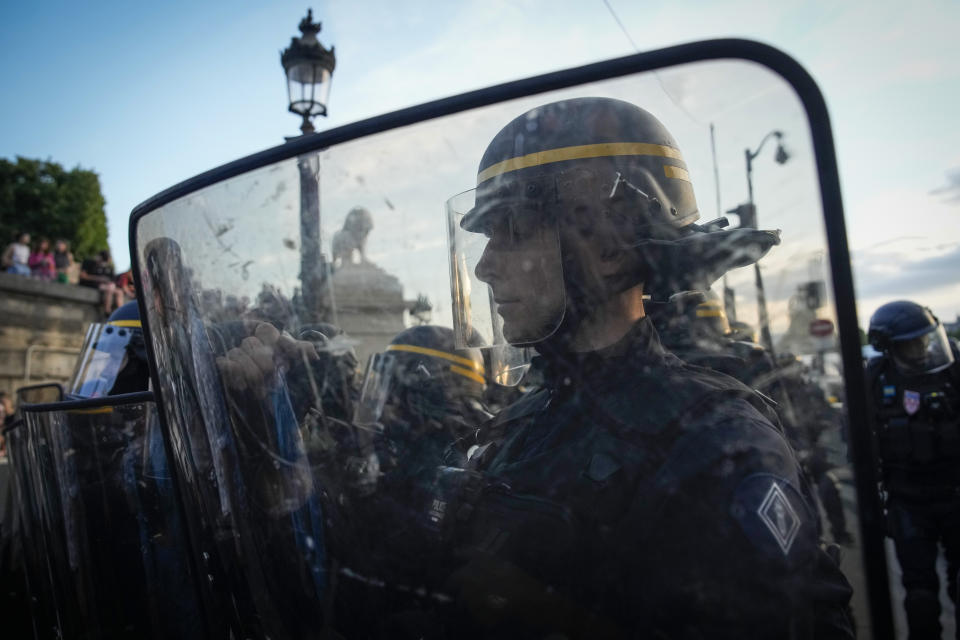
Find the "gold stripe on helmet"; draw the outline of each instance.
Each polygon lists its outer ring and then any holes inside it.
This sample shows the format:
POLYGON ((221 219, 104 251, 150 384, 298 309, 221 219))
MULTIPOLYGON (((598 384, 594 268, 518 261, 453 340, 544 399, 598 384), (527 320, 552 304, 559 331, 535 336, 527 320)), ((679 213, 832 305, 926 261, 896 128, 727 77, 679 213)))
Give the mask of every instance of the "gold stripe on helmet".
POLYGON ((67 410, 67 414, 86 414, 90 415, 101 414, 108 414, 113 412, 113 408, 109 406, 99 407, 87 409, 77 409, 67 410))
POLYGON ((400 351, 440 358, 462 365, 482 375, 484 372, 484 366, 470 359, 454 355, 447 352, 429 348, 405 344, 392 344, 387 346, 386 351, 400 351))
POLYGON ((663 165, 664 173, 667 178, 672 178, 690 182, 690 177, 688 172, 683 168, 671 165, 663 165))
POLYGON ((719 301, 709 300, 698 305, 696 309, 696 317, 723 317, 725 314, 723 307, 719 301))
POLYGON ((117 320, 108 322, 109 325, 114 326, 121 327, 142 328, 142 324, 140 320, 117 320))
POLYGON ((632 155, 641 156, 653 156, 671 158, 682 161, 682 156, 677 149, 663 145, 648 143, 600 143, 565 147, 533 153, 508 159, 490 166, 479 173, 477 179, 477 185, 493 177, 514 171, 569 160, 632 155))
POLYGON ((450 365, 450 371, 452 372, 470 379, 481 384, 486 384, 485 378, 474 371, 455 365, 450 365))

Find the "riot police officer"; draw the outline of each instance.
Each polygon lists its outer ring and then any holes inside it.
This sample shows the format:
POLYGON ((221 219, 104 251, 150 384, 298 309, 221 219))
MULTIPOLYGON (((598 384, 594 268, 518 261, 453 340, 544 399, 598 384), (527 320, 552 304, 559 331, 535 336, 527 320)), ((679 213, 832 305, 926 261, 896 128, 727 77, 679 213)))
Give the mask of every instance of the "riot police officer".
POLYGON ((369 474, 377 487, 370 486, 363 497, 354 500, 353 518, 361 520, 352 530, 352 539, 338 549, 340 560, 352 569, 339 579, 336 606, 337 629, 347 637, 419 637, 433 624, 420 622, 425 597, 410 587, 429 582, 430 563, 419 521, 411 516, 411 506, 429 501, 432 481, 446 450, 490 417, 483 404, 486 384, 484 361, 478 349, 455 349, 453 331, 448 327, 421 325, 397 333, 383 351, 370 357, 353 421, 358 431, 372 435, 369 474), (377 578, 372 586, 369 577, 377 578))
POLYGON ((69 397, 81 398, 109 396, 148 390, 149 372, 141 322, 136 300, 124 304, 112 313, 105 324, 93 324, 88 330, 84 346, 68 388, 69 397))
POLYGON ((404 330, 393 338, 383 353, 373 356, 367 370, 360 400, 354 422, 360 425, 375 425, 380 433, 378 455, 381 472, 388 475, 401 474, 405 477, 431 476, 446 449, 457 440, 473 432, 477 425, 490 418, 483 404, 486 381, 482 356, 477 349, 455 350, 453 330, 446 327, 423 325, 404 330))
POLYGON ((943 545, 948 565, 948 593, 956 603, 958 559, 960 555, 960 389, 960 368, 955 347, 949 341, 942 325, 929 309, 910 301, 894 301, 881 306, 871 317, 868 334, 871 345, 883 354, 867 362, 867 374, 881 468, 889 535, 893 538, 906 593, 904 602, 911 638, 940 638, 939 582, 935 567, 938 554, 938 543, 943 545))
POLYGON ((24 497, 23 513, 45 513, 27 534, 33 540, 43 538, 41 553, 26 556, 32 595, 40 602, 34 612, 38 637, 81 637, 148 636, 162 638, 203 637, 198 596, 187 552, 186 532, 176 501, 149 382, 144 340, 136 302, 129 302, 112 313, 106 323, 90 326, 64 401, 23 404, 22 439, 31 444, 20 450, 19 464, 24 497))
POLYGON ((479 165, 476 189, 448 201, 456 330, 463 344, 475 330, 493 345, 532 346, 538 354, 531 364, 544 384, 482 426, 464 460, 451 456, 439 473, 428 513, 439 541, 448 548, 452 569, 444 585, 456 602, 456 635, 487 637, 780 637, 849 636, 848 586, 833 561, 821 551, 814 503, 797 460, 765 402, 736 380, 685 365, 663 348, 643 306, 645 293, 684 291, 711 279, 703 265, 733 245, 725 269, 755 261, 772 243, 757 240, 758 252, 740 251, 764 233, 751 230, 720 231, 697 226, 698 210, 684 159, 670 133, 653 115, 629 103, 607 98, 580 98, 543 105, 515 118, 491 140, 479 165))

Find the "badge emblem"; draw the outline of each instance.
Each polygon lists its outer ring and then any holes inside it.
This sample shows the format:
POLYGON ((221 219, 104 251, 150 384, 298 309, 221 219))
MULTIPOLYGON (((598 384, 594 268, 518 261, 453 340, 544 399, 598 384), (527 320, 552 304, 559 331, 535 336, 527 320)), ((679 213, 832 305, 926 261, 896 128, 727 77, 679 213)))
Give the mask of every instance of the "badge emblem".
POLYGON ((795 509, 777 483, 773 482, 757 512, 758 516, 771 533, 785 555, 787 555, 796 538, 801 525, 800 519, 795 509))
POLYGON ((920 393, 916 391, 904 390, 903 397, 903 406, 908 415, 913 415, 920 409, 920 393))
POLYGON ((891 398, 895 397, 896 393, 896 386, 892 385, 884 385, 883 388, 883 398, 891 398))

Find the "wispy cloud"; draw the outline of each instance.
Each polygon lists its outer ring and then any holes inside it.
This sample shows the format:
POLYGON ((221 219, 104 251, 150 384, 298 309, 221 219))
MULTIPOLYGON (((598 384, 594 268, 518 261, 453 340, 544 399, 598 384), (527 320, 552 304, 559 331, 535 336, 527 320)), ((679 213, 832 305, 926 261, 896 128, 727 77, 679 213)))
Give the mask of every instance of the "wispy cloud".
POLYGON ((888 249, 877 251, 867 250, 854 254, 854 262, 858 296, 869 297, 884 295, 888 297, 910 297, 948 285, 957 284, 960 280, 960 243, 953 243, 948 245, 912 247, 907 252, 888 249))
POLYGON ((942 196, 944 202, 953 203, 960 202, 960 166, 947 171, 946 176, 947 181, 945 185, 936 188, 930 191, 930 195, 942 196))

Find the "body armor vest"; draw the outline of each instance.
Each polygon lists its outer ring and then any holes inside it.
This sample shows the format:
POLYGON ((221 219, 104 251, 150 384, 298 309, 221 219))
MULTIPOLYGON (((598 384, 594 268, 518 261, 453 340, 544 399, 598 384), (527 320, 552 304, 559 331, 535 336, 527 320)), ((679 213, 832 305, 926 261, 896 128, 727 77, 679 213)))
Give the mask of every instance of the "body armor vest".
POLYGON ((883 362, 870 367, 871 391, 876 408, 878 452, 882 462, 884 481, 889 491, 900 492, 905 486, 926 488, 938 486, 951 491, 960 485, 960 382, 956 366, 941 372, 904 378, 884 357, 883 362))

